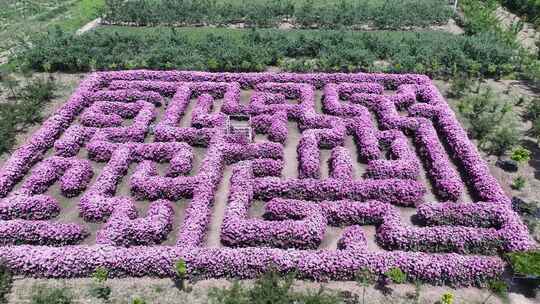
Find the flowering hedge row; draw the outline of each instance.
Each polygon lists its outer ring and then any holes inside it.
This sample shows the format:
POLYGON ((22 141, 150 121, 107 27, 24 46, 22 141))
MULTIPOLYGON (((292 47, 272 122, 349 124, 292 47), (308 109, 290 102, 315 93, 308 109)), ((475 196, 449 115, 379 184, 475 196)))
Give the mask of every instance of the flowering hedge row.
POLYGON ((33 246, 18 246, 6 247, 1 253, 7 265, 17 273, 45 277, 74 277, 89 276, 98 267, 108 268, 111 276, 118 277, 122 276, 139 277, 143 276, 164 277, 174 276, 174 263, 181 258, 185 260, 188 266, 188 274, 200 277, 215 278, 225 277, 244 278, 255 278, 272 269, 285 273, 294 271, 299 278, 319 280, 352 280, 360 269, 369 268, 374 274, 382 274, 396 266, 406 273, 411 280, 419 280, 439 285, 444 284, 459 286, 476 285, 499 276, 504 268, 504 263, 499 257, 473 256, 465 256, 453 253, 445 254, 430 254, 419 252, 406 252, 400 251, 367 253, 354 250, 319 251, 287 250, 264 248, 208 248, 161 246, 147 247, 127 247, 95 246, 73 246, 61 248, 33 246))
POLYGON ((328 179, 324 180, 306 179, 282 179, 274 177, 265 177, 254 180, 255 198, 258 199, 268 200, 278 197, 317 201, 326 200, 338 200, 345 199, 362 201, 366 200, 383 198, 387 202, 401 206, 412 206, 421 201, 426 190, 418 181, 394 179, 370 180, 342 180, 328 179))
POLYGON ((351 157, 348 150, 343 147, 339 146, 332 149, 330 158, 329 167, 329 173, 330 177, 334 179, 345 180, 352 180, 354 177, 353 159, 351 157))
POLYGON ((158 244, 165 239, 172 229, 172 224, 174 217, 174 212, 169 202, 164 200, 158 200, 151 204, 145 218, 137 218, 137 211, 133 203, 124 201, 122 205, 116 206, 110 218, 97 235, 96 243, 101 244, 108 244, 121 246, 144 245, 153 245, 158 244))
POLYGON ((58 180, 60 184, 60 188, 63 194, 68 197, 72 197, 77 195, 86 188, 93 176, 93 172, 92 167, 89 161, 75 158, 66 158, 53 156, 40 163, 36 168, 32 170, 29 178, 25 180, 18 192, 29 196, 38 194, 42 194, 46 192, 48 188, 58 180))
POLYGON ((358 269, 366 267, 379 274, 398 266, 411 278, 438 284, 472 285, 500 275, 505 264, 498 257, 474 256, 451 253, 423 253, 418 251, 492 254, 496 251, 517 251, 534 247, 526 228, 509 206, 509 201, 459 124, 454 115, 427 77, 418 75, 358 74, 320 74, 226 73, 130 71, 92 74, 62 108, 58 110, 26 144, 15 152, 0 172, 0 239, 3 246, 0 255, 16 273, 50 277, 87 276, 98 266, 108 268, 113 276, 172 276, 174 262, 181 257, 187 261, 190 274, 211 277, 254 277, 273 267, 282 272, 296 271, 300 277, 316 279, 351 279, 358 269), (98 245, 53 247, 77 243, 87 235, 79 225, 42 221, 57 216, 60 207, 52 198, 38 193, 57 178, 70 196, 83 189, 89 179, 84 160, 70 167, 37 165, 37 173, 47 175, 26 186, 35 192, 29 199, 11 190, 54 145, 56 152, 55 160, 71 159, 85 146, 92 160, 108 162, 99 176, 79 200, 80 215, 86 220, 105 222, 97 237, 98 245), (222 243, 228 246, 250 248, 204 248, 205 236, 210 222, 215 194, 226 165, 234 165, 230 195, 222 228, 222 243), (426 188, 416 179, 420 165, 405 136, 412 136, 438 194, 445 200, 457 201, 462 192, 463 185, 447 154, 465 171, 468 182, 481 203, 422 203, 426 188), (271 142, 246 144, 223 134, 223 113, 211 114, 216 99, 223 99, 222 112, 228 114, 250 114, 257 132, 266 133, 271 142), (295 120, 303 133, 298 150, 300 178, 280 178, 283 162, 283 143, 287 141, 289 119, 295 120), (115 196, 117 186, 132 163, 138 163, 130 181, 131 192, 137 197, 155 200, 147 214, 139 218, 132 198, 115 196), (175 200, 182 197, 191 198, 174 246, 156 246, 169 234, 174 214, 167 199, 175 200), (353 160, 342 146, 346 136, 352 136, 358 148, 359 158, 368 165, 366 180, 354 180, 353 160), (346 226, 337 250, 315 250, 322 240, 327 225, 346 226), (419 206, 418 216, 428 227, 408 226, 402 222, 395 206, 419 206), (376 225, 378 244, 393 251, 369 252, 361 225, 376 225), (330 179, 319 180, 319 152, 321 148, 332 149, 330 160, 330 179), (252 219, 246 214, 254 199, 267 200, 264 219, 252 219), (197 174, 189 175, 193 168, 193 152, 191 146, 205 146, 206 153, 197 174), (189 127, 179 126, 192 98, 197 100, 189 127), (323 88, 323 115, 315 111, 315 88, 323 88), (240 103, 241 88, 255 90, 249 104, 240 103), (154 126, 155 107, 166 103, 165 113, 154 126), (164 177, 159 175, 155 162, 170 162, 164 177), (153 133, 156 143, 143 143, 147 133, 153 133), (69 126, 84 109, 79 125, 69 126), (395 95, 384 94, 384 89, 398 89, 395 95), (371 120, 371 112, 377 117, 377 125, 371 120), (132 120, 132 125, 125 126, 123 120, 132 120), (391 159, 383 158, 386 149, 391 159), (20 243, 48 246, 25 246, 20 243), (447 152, 441 141, 450 148, 447 152))
POLYGON ((5 245, 32 244, 39 245, 60 246, 77 244, 89 235, 86 229, 80 225, 76 224, 68 224, 44 221, 22 220, 10 220, 2 222, 0 226, 0 245, 5 245))
POLYGON ((235 167, 231 181, 230 194, 226 211, 221 228, 221 240, 224 245, 231 246, 268 246, 282 248, 289 248, 314 249, 318 247, 324 235, 326 228, 326 220, 319 212, 300 212, 295 214, 300 220, 286 220, 275 222, 256 219, 247 219, 248 211, 253 198, 253 187, 251 181, 253 178, 250 163, 242 163, 235 167))
MULTIPOLYGON (((86 143, 90 140, 94 142, 114 142, 118 143, 131 142, 142 142, 147 134, 150 123, 155 119, 155 106, 145 101, 137 101, 136 103, 123 107, 128 107, 132 110, 137 113, 130 126, 116 126, 121 119, 130 116, 103 114, 103 109, 92 109, 92 107, 83 113, 81 121, 86 127, 78 125, 72 126, 63 134, 61 138, 54 143, 57 155, 66 157, 75 156, 86 143)), ((92 160, 99 161, 105 161, 111 156, 103 157, 97 153, 92 153, 93 149, 89 146, 89 156, 92 160)), ((118 105, 112 108, 119 108, 118 105)))
POLYGON ((379 179, 392 178, 411 179, 416 180, 420 172, 420 164, 414 152, 409 148, 407 139, 401 132, 392 130, 388 131, 380 132, 378 137, 381 144, 388 147, 391 158, 390 160, 382 159, 369 160, 366 170, 365 176, 369 178, 379 179))

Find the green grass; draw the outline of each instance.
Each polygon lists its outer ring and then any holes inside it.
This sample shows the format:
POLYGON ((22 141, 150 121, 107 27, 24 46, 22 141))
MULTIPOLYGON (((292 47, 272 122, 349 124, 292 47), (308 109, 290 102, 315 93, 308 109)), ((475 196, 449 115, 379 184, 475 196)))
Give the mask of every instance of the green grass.
POLYGON ((105 3, 105 0, 6 0, 6 4, 0 11, 0 52, 8 50, 14 47, 20 39, 27 39, 30 35, 43 32, 52 26, 57 25, 67 31, 73 31, 79 28, 86 23, 100 15, 100 13, 105 3))

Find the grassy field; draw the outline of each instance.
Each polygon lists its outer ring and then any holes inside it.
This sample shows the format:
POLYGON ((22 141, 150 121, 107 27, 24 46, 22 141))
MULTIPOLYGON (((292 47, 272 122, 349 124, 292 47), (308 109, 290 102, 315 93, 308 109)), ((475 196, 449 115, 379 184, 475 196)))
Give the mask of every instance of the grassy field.
POLYGON ((18 40, 27 38, 29 34, 44 32, 49 27, 53 25, 58 25, 67 31, 74 31, 89 21, 97 17, 105 2, 104 0, 0 0, 0 53, 10 49, 15 45, 18 40))

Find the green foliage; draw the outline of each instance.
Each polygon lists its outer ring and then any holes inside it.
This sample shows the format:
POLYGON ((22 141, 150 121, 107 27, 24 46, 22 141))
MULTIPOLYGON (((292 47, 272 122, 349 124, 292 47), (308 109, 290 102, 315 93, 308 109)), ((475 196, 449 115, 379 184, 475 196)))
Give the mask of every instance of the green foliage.
POLYGON ((363 286, 367 286, 376 282, 377 277, 372 271, 367 268, 362 268, 356 273, 355 278, 356 282, 360 285, 363 286))
POLYGON ((395 267, 390 269, 384 274, 388 277, 395 283, 398 284, 402 284, 406 282, 407 280, 407 275, 399 268, 395 267))
POLYGON ((225 71, 263 71, 269 66, 277 65, 286 70, 293 71, 337 71, 352 72, 381 70, 373 62, 382 60, 389 63, 385 68, 385 72, 416 72, 436 76, 451 75, 457 71, 470 69, 481 75, 492 76, 507 72, 506 65, 516 63, 515 50, 511 45, 500 42, 496 36, 490 33, 484 33, 468 37, 441 32, 377 32, 278 30, 242 30, 199 28, 195 29, 137 28, 124 28, 108 27, 98 29, 81 37, 67 33, 58 28, 50 31, 47 35, 36 35, 26 43, 22 43, 10 59, 13 65, 28 69, 72 72, 96 70, 136 69, 140 68, 225 71))
POLYGON ((459 99, 467 95, 471 90, 471 86, 475 83, 471 76, 479 76, 475 74, 478 72, 471 72, 472 75, 458 71, 454 71, 454 75, 450 80, 450 85, 447 93, 447 97, 459 99))
POLYGON ((501 296, 503 296, 507 293, 508 289, 508 285, 504 281, 500 280, 492 280, 488 281, 488 287, 490 291, 494 294, 501 296))
POLYGON ((534 121, 540 118, 540 98, 536 98, 531 100, 529 100, 531 101, 527 104, 525 112, 524 117, 525 118, 529 120, 534 121))
POLYGON ((208 296, 210 301, 208 303, 217 304, 241 304, 245 303, 246 304, 250 303, 250 300, 248 292, 238 281, 235 281, 230 288, 226 288, 220 289, 216 288, 212 288, 209 292, 208 296))
POLYGON ((104 5, 105 0, 26 0, 22 1, 6 0, 2 0, 0 6, 0 53, 10 49, 15 46, 18 40, 25 40, 34 33, 41 32, 46 32, 48 26, 57 25, 68 31, 74 31, 83 26, 83 25, 99 16, 104 5))
POLYGON ((511 185, 512 189, 517 190, 521 190, 526 184, 526 180, 524 177, 520 176, 519 176, 515 178, 514 178, 512 183, 511 185))
POLYGON ((186 287, 187 275, 188 268, 186 261, 182 259, 179 259, 175 264, 175 272, 176 276, 173 279, 174 282, 177 288, 182 291, 189 291, 191 290, 186 287))
POLYGON ((12 274, 10 270, 4 263, 0 261, 0 304, 7 304, 7 297, 6 297, 10 290, 12 285, 13 279, 13 278, 12 274))
POLYGON ((109 271, 103 267, 99 267, 95 269, 92 275, 93 281, 94 279, 94 284, 90 288, 89 292, 91 296, 104 300, 108 300, 110 296, 111 292, 111 288, 105 285, 106 281, 107 281, 109 276, 109 271))
POLYGON ((175 267, 176 275, 179 277, 185 278, 187 274, 187 263, 182 259, 181 259, 176 262, 175 267))
POLYGON ((499 22, 494 13, 498 5, 496 0, 486 0, 482 1, 474 0, 460 0, 459 4, 465 16, 462 26, 463 26, 467 34, 473 34, 486 31, 498 30, 500 33, 499 22))
POLYGON ((511 113, 512 115, 501 122, 501 125, 497 126, 493 132, 488 137, 487 142, 484 142, 482 147, 489 153, 495 155, 500 156, 505 154, 512 149, 519 143, 521 136, 521 132, 519 132, 516 120, 515 119, 513 113, 511 113))
POLYGON ((131 302, 131 304, 146 304, 146 301, 144 299, 140 298, 134 298, 131 302))
POLYGON ((232 286, 228 288, 214 288, 209 291, 209 303, 216 304, 290 304, 294 303, 303 304, 334 304, 343 303, 343 301, 339 296, 329 293, 321 287, 316 293, 310 292, 306 293, 292 291, 291 287, 294 280, 294 275, 288 275, 283 277, 278 273, 274 272, 270 272, 263 275, 261 278, 257 279, 252 287, 244 287, 238 282, 234 282, 232 286))
POLYGON ((112 291, 110 287, 105 285, 99 284, 95 284, 97 285, 92 285, 89 290, 89 294, 94 297, 99 299, 108 300, 112 291))
POLYGON ((506 254, 510 261, 510 263, 515 274, 526 276, 533 276, 540 277, 540 251, 536 250, 537 251, 520 252, 510 253, 506 254))
POLYGON ((12 98, 0 107, 0 154, 7 152, 12 148, 15 143, 15 136, 20 132, 24 131, 27 126, 41 121, 43 106, 54 97, 54 93, 57 87, 56 82, 51 78, 43 79, 39 77, 20 81, 10 75, 0 75, 3 87, 8 87, 8 94, 12 98))
POLYGON ((524 163, 528 162, 531 158, 531 151, 521 146, 518 146, 513 150, 511 155, 510 158, 515 161, 519 163, 524 163))
POLYGON ((461 100, 458 105, 458 111, 467 120, 472 137, 479 140, 480 148, 490 153, 497 155, 502 155, 517 145, 520 138, 520 134, 516 127, 516 117, 512 110, 512 104, 509 102, 504 102, 498 99, 491 90, 488 88, 476 94, 470 94, 461 100))
MULTIPOLYGON (((532 54, 527 50, 522 49, 518 42, 516 41, 517 33, 521 28, 523 24, 519 22, 511 25, 510 29, 505 29, 501 27, 500 22, 496 16, 495 12, 500 2, 506 3, 508 5, 515 0, 485 0, 481 1, 475 0, 459 0, 459 4, 464 16, 461 20, 461 25, 465 30, 466 34, 471 35, 482 33, 491 33, 495 35, 499 41, 509 44, 513 44, 515 49, 518 51, 520 64, 522 67, 520 73, 521 77, 531 80, 538 85, 540 85, 540 61, 538 57, 532 54)), ((530 2, 535 1, 537 11, 540 4, 537 0, 519 0, 515 2, 530 2)), ((497 78, 504 76, 504 72, 493 75, 497 78)), ((537 19, 537 26, 540 25, 539 18, 537 19)), ((536 10, 532 9, 529 11, 533 12, 536 10)), ((501 69, 506 70, 511 67, 501 69)), ((537 14, 530 16, 539 16, 537 14)))
POLYGON ((448 292, 442 295, 440 302, 442 304, 453 304, 454 300, 454 295, 452 293, 448 292))
POLYGON ((108 279, 109 273, 107 269, 103 267, 97 267, 93 273, 92 276, 95 282, 100 283, 100 284, 106 282, 108 279))
POLYGON ((52 288, 45 286, 36 286, 31 297, 31 304, 71 304, 73 300, 73 297, 70 291, 66 288, 52 288))
POLYGON ((142 25, 174 25, 181 24, 185 25, 206 24, 224 25, 244 21, 248 26, 269 27, 277 27, 283 20, 288 19, 298 26, 309 28, 315 27, 330 28, 338 28, 369 23, 381 28, 392 29, 410 26, 425 26, 444 23, 454 14, 444 0, 387 0, 383 1, 373 0, 343 0, 335 1, 313 0, 253 0, 249 1, 227 0, 198 0, 182 1, 160 0, 134 0, 130 1, 116 0, 106 0, 105 20, 114 23, 136 23, 142 25))
POLYGON ((533 23, 538 27, 540 27, 540 1, 536 0, 499 0, 503 6, 507 7, 511 11, 525 18, 525 21, 533 23))

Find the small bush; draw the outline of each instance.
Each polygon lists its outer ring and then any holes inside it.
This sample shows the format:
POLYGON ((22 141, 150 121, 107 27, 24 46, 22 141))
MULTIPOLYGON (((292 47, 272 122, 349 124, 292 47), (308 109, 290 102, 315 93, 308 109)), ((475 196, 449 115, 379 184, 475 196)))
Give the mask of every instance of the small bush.
POLYGON ((519 190, 523 189, 523 188, 526 184, 526 180, 524 177, 520 176, 519 176, 515 178, 514 179, 511 186, 513 190, 519 190))
POLYGON ((187 270, 188 272, 186 260, 181 259, 176 262, 175 267, 175 276, 173 279, 175 285, 179 290, 183 291, 187 291, 186 280, 187 282, 187 270))
POLYGON ((511 155, 510 158, 515 161, 519 163, 524 163, 528 162, 531 158, 531 151, 521 146, 518 146, 513 150, 511 155))
POLYGON ((96 283, 103 283, 107 281, 108 279, 109 273, 107 269, 103 267, 99 267, 93 272, 92 277, 96 283))
POLYGON ((392 281, 393 282, 397 284, 402 284, 406 282, 407 280, 407 275, 400 269, 395 267, 393 268, 392 268, 385 273, 385 275, 389 277, 392 281))
POLYGON ((500 280, 492 280, 488 281, 488 286, 487 286, 490 292, 488 296, 484 299, 483 304, 487 303, 487 302, 491 296, 496 295, 500 297, 505 297, 507 296, 508 286, 504 281, 500 280))
POLYGON ((9 292, 11 288, 13 280, 12 274, 10 270, 4 263, 0 261, 0 303, 2 304, 7 303, 7 295, 9 292))
POLYGON ((487 141, 484 142, 481 146, 484 150, 494 155, 500 156, 504 155, 513 148, 519 143, 521 137, 521 133, 519 131, 515 122, 510 120, 505 120, 507 121, 502 121, 500 125, 496 127, 492 134, 487 137, 487 141))
POLYGON ((215 304, 290 304, 294 303, 301 304, 334 304, 343 303, 343 301, 339 296, 326 292, 322 287, 316 292, 311 292, 305 293, 292 291, 291 288, 293 282, 294 276, 290 275, 283 277, 278 273, 274 272, 270 272, 265 274, 260 278, 255 281, 253 287, 245 287, 235 281, 232 286, 228 288, 214 288, 209 291, 209 302, 215 304))
POLYGON ((524 252, 508 253, 507 256, 509 259, 513 270, 515 274, 526 276, 528 275, 540 277, 540 251, 527 251, 529 252, 524 252))
POLYGON ((529 120, 534 121, 539 118, 540 118, 540 99, 537 98, 530 101, 527 105, 525 110, 524 117, 525 118, 529 120))
POLYGON ((144 299, 140 298, 134 298, 131 302, 131 304, 146 304, 146 301, 144 299))
POLYGON ((478 139, 481 149, 490 153, 497 155, 502 155, 517 145, 520 138, 520 134, 516 126, 517 122, 516 118, 512 110, 512 104, 509 102, 504 102, 498 99, 491 90, 488 88, 476 94, 471 94, 459 101, 458 108, 459 113, 467 120, 470 127, 470 132, 473 138, 478 139))
POLYGON ((470 91, 472 79, 471 79, 466 75, 462 73, 456 73, 454 77, 450 79, 450 86, 447 95, 450 98, 454 98, 458 99, 463 97, 470 91))
POLYGON ((103 267, 98 267, 92 275, 94 282, 89 291, 90 295, 99 299, 108 300, 112 291, 110 287, 105 284, 108 279, 109 273, 107 269, 103 267))
POLYGON ((0 107, 0 154, 7 152, 12 148, 15 143, 15 137, 18 133, 23 131, 30 125, 41 121, 43 106, 53 98, 57 86, 53 78, 42 79, 42 78, 27 79, 21 82, 9 76, 3 75, 3 83, 4 87, 9 87, 9 93, 13 98, 0 107), (7 83, 5 79, 11 79, 7 83))
POLYGON ((70 291, 66 288, 52 288, 39 285, 34 291, 31 298, 31 304, 71 304, 73 300, 73 297, 70 291))
POLYGON ((454 300, 454 295, 451 293, 447 292, 442 295, 440 302, 442 304, 453 304, 454 300))

